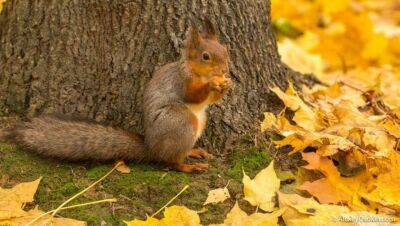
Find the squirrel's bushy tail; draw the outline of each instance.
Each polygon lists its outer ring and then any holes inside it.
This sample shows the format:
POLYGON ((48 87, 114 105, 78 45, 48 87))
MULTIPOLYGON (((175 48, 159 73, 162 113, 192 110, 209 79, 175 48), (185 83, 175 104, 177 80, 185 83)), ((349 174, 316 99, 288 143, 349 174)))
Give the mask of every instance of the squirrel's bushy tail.
POLYGON ((21 123, 7 129, 0 130, 0 140, 9 141, 38 154, 49 157, 74 161, 99 161, 126 160, 141 161, 144 157, 144 145, 143 140, 139 135, 131 134, 121 130, 91 122, 86 121, 62 115, 45 115, 39 117, 33 118, 26 122, 21 123))

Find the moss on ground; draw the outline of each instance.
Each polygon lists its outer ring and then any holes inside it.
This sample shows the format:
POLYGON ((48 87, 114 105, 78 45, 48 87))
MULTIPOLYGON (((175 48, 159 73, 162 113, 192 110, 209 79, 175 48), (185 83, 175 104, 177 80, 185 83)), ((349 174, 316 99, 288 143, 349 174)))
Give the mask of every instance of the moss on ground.
POLYGON ((272 159, 269 152, 264 151, 260 150, 255 147, 252 147, 247 150, 243 151, 237 151, 233 152, 230 158, 232 163, 232 168, 227 171, 227 175, 232 178, 237 180, 241 180, 244 170, 249 176, 253 177, 257 172, 265 167, 272 159))
MULTIPOLYGON (((111 204, 102 204, 63 211, 60 215, 86 221, 91 225, 98 225, 103 222, 109 225, 124 225, 123 220, 138 218, 142 219, 154 213, 173 197, 186 185, 191 185, 173 204, 178 205, 184 205, 195 210, 200 210, 209 190, 225 186, 229 183, 229 188, 232 199, 223 203, 207 206, 208 211, 201 214, 202 224, 221 223, 227 213, 234 204, 235 200, 243 198, 241 181, 242 175, 242 169, 252 177, 261 169, 266 167, 272 158, 268 152, 251 147, 240 150, 233 151, 228 159, 215 159, 210 162, 211 168, 204 174, 187 174, 166 170, 158 166, 135 164, 129 164, 132 170, 131 174, 122 174, 115 172, 101 183, 76 200, 71 204, 75 204, 108 198, 117 198, 118 202, 111 204)), ((64 163, 57 161, 42 158, 8 144, 0 144, 0 187, 11 187, 19 183, 30 181, 43 177, 36 196, 36 203, 44 210, 50 210, 55 208, 68 198, 88 186, 106 173, 112 168, 111 164, 98 165, 90 164, 64 163)))

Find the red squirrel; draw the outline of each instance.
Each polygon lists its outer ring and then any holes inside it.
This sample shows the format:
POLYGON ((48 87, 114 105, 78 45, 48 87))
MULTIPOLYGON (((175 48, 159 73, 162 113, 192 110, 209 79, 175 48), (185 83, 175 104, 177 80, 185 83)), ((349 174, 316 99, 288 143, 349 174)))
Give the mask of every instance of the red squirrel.
POLYGON ((176 170, 189 173, 208 170, 208 164, 201 163, 189 164, 184 163, 186 157, 207 158, 213 156, 204 150, 193 148, 197 139, 201 136, 206 124, 206 110, 209 105, 215 103, 223 97, 231 86, 231 81, 227 76, 229 72, 229 55, 226 47, 219 42, 213 26, 210 22, 206 20, 204 31, 200 33, 193 25, 190 26, 186 35, 185 46, 180 60, 166 65, 157 70, 148 84, 144 93, 143 113, 145 130, 144 137, 115 128, 81 120, 77 120, 69 116, 57 115, 43 115, 15 125, 10 128, 0 130, 0 140, 10 141, 42 156, 75 161, 110 161, 114 160, 143 161, 162 163, 176 170))

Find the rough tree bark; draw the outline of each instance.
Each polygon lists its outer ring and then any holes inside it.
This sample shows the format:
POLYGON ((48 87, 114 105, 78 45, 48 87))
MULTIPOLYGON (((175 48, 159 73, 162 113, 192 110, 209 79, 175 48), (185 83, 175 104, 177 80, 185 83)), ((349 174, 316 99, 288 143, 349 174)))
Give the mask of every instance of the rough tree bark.
POLYGON ((131 131, 141 131, 141 109, 143 88, 157 67, 179 59, 183 38, 191 17, 200 26, 200 18, 207 17, 215 24, 221 40, 227 44, 231 60, 230 69, 234 87, 223 101, 211 108, 207 130, 201 142, 207 146, 222 147, 244 134, 258 129, 262 112, 269 110, 276 110, 282 105, 267 88, 275 84, 284 87, 294 73, 280 62, 275 39, 271 29, 270 6, 269 0, 242 0, 238 1, 224 0, 176 0, 172 1, 148 0, 7 0, 0 16, 0 113, 5 114, 19 114, 31 116, 43 113, 59 112, 79 115, 115 125, 131 131))

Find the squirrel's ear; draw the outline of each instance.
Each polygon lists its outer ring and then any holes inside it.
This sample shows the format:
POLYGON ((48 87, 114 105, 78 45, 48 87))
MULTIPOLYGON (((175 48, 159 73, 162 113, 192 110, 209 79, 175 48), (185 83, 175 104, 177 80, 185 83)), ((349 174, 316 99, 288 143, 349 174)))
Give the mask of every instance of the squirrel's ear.
POLYGON ((190 48, 194 48, 198 46, 199 46, 200 42, 200 38, 201 38, 199 33, 197 29, 193 23, 190 24, 192 25, 190 25, 186 35, 186 47, 190 49, 190 48))
POLYGON ((204 34, 205 38, 210 39, 215 39, 216 37, 215 27, 214 26, 211 21, 207 18, 205 18, 204 21, 204 34))

